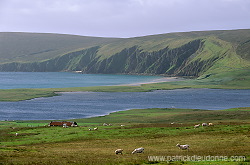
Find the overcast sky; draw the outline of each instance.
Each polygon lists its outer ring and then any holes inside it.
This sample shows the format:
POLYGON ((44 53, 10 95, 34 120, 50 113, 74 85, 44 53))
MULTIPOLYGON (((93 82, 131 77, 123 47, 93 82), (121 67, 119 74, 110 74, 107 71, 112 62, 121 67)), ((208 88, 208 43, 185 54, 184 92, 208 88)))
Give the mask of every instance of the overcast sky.
POLYGON ((213 30, 250 29, 250 0, 0 0, 0 32, 31 32, 54 33, 73 34, 87 36, 112 37, 131 37, 165 33, 176 32, 213 30))

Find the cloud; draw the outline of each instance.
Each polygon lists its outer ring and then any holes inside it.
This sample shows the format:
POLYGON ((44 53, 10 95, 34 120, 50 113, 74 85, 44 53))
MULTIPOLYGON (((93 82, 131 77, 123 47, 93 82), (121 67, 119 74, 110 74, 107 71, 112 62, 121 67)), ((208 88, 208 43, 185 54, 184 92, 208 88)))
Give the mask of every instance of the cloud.
POLYGON ((63 33, 85 35, 91 36, 128 37, 163 33, 181 31, 206 30, 245 28, 250 28, 250 1, 248 0, 0 0, 0 31, 15 31, 38 32, 44 32, 63 33))

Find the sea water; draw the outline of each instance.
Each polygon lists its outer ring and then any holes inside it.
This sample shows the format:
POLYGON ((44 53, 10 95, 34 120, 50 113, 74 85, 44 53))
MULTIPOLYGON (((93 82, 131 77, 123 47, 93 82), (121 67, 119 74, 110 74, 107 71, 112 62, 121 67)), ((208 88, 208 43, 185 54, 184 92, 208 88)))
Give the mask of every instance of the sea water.
POLYGON ((78 87, 96 86, 115 85, 128 84, 148 82, 157 79, 162 78, 162 76, 155 76, 133 75, 123 75, 101 74, 84 74, 68 72, 0 72, 0 89, 5 89, 28 88, 55 88, 78 87))

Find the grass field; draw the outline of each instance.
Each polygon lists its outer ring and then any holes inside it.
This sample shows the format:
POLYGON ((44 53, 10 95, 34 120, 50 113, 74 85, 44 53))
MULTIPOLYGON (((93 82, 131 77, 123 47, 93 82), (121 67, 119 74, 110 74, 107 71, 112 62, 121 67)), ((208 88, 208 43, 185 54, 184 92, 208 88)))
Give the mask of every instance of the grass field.
POLYGON ((229 165, 233 164, 237 165, 250 163, 250 124, 249 120, 250 114, 250 107, 232 109, 215 111, 191 109, 137 109, 112 113, 109 115, 84 119, 79 119, 75 120, 79 126, 66 128, 58 127, 49 127, 47 126, 50 121, 0 121, 0 164, 204 164, 224 164, 229 165), (152 156, 166 157, 187 156, 223 156, 229 159, 226 161, 219 160, 215 161, 182 161, 180 160, 172 162, 152 159, 152 156), (215 126, 206 127, 202 127, 194 129, 193 125, 205 122, 212 122, 215 126), (181 150, 176 147, 177 143, 190 145, 190 151, 181 150), (141 154, 130 154, 134 149, 139 147, 145 147, 145 152, 141 154), (117 155, 113 152, 119 148, 124 149, 123 155, 117 155), (111 123, 113 126, 103 126, 103 123, 111 123), (87 130, 98 126, 98 130, 87 130), (239 158, 240 161, 233 161, 233 158, 239 158), (18 132, 18 136, 14 135, 18 132))

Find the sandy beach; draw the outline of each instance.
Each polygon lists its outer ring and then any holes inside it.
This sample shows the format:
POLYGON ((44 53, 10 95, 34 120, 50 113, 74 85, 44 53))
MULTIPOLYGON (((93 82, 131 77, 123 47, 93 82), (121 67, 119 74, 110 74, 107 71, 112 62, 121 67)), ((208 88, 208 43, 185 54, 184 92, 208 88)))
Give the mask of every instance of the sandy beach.
POLYGON ((124 84, 124 86, 139 86, 143 84, 159 83, 164 82, 179 81, 185 80, 183 78, 173 77, 164 77, 162 78, 156 79, 148 82, 136 83, 128 84, 124 84))

